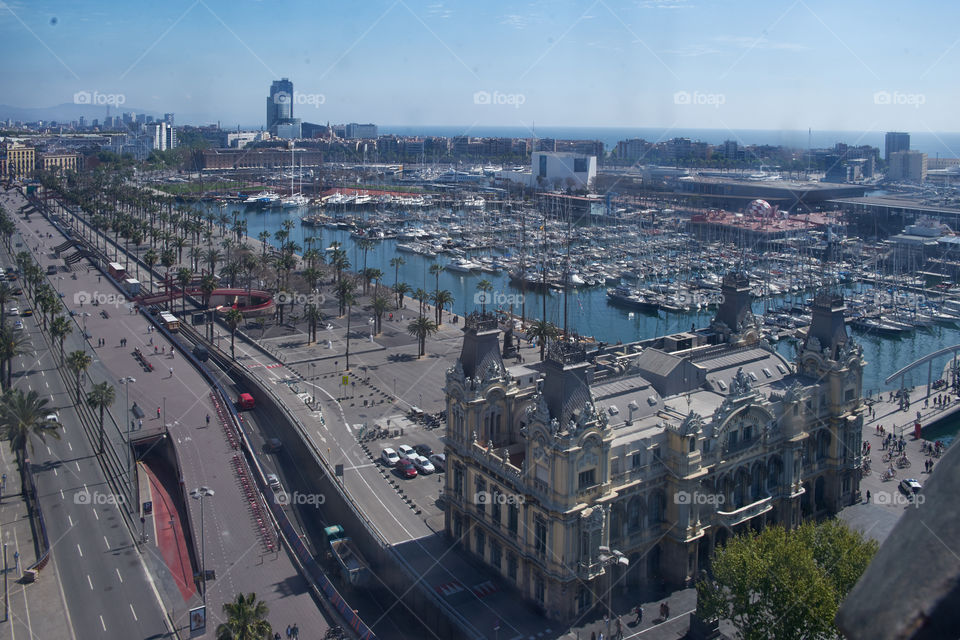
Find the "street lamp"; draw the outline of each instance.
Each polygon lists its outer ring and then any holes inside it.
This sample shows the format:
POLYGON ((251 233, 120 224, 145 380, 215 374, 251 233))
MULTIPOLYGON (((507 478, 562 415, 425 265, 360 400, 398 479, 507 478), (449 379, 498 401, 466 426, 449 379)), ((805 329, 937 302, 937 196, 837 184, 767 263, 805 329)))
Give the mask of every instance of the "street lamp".
POLYGON ((606 568, 610 569, 608 580, 607 597, 607 622, 606 637, 610 637, 610 626, 612 615, 612 591, 614 583, 613 580, 613 568, 619 565, 625 567, 629 566, 629 560, 620 550, 612 550, 607 546, 600 546, 598 549, 600 553, 599 558, 600 563, 606 568))
POLYGON ((191 497, 199 501, 201 510, 201 562, 202 580, 203 600, 204 610, 206 610, 206 581, 205 558, 204 520, 204 514, 203 503, 205 497, 213 497, 215 492, 204 485, 194 489, 190 492, 191 497))
POLYGON ((84 343, 84 351, 85 353, 87 348, 88 344, 89 337, 88 337, 86 325, 87 319, 91 314, 88 312, 84 312, 81 314, 82 318, 84 343))

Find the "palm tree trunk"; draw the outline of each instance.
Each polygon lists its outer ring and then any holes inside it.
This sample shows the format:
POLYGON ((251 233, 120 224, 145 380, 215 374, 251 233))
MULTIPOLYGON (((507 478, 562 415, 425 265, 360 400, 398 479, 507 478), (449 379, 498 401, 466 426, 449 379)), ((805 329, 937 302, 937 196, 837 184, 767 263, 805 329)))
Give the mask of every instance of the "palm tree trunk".
POLYGON ((102 405, 100 406, 99 427, 99 439, 98 448, 101 455, 104 453, 104 406, 102 405))

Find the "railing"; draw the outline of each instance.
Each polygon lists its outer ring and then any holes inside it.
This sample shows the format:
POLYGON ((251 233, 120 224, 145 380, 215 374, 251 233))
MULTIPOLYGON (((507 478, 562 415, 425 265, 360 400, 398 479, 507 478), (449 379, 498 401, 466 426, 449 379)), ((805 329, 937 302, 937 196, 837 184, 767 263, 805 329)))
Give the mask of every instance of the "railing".
POLYGON ((717 516, 723 525, 732 527, 745 521, 769 511, 773 508, 771 496, 765 498, 730 512, 717 511, 717 516))

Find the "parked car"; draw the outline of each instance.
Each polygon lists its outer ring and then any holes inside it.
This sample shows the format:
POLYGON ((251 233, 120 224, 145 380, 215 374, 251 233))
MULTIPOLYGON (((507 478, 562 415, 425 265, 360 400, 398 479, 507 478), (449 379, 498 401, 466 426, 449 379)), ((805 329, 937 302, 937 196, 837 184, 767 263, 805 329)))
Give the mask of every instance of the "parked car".
POLYGON ((397 453, 394 449, 388 447, 383 449, 380 457, 383 464, 389 467, 394 467, 400 459, 397 453))
POLYGON ((397 452, 400 457, 404 459, 408 458, 412 455, 417 455, 414 449, 408 445, 402 444, 397 447, 397 452))
POLYGON ((430 456, 433 455, 433 451, 431 447, 426 444, 417 444, 414 448, 418 455, 422 456, 429 459, 430 456))
POLYGON ((14 324, 14 329, 17 330, 21 330, 24 328, 24 324, 21 320, 17 320, 14 324))
POLYGON ((7 313, 12 316, 17 316, 19 315, 19 311, 18 307, 11 307, 8 311, 7 313))
POLYGON ((281 488, 281 484, 279 479, 277 475, 273 473, 266 474, 266 479, 269 487, 275 491, 279 491, 281 488))
POLYGON ((435 472, 435 468, 432 464, 426 457, 420 455, 411 456, 411 459, 418 472, 425 475, 431 474, 435 472))
POLYGON ((395 468, 400 476, 407 479, 411 479, 417 476, 417 470, 412 461, 405 458, 401 458, 396 463, 395 468))
POLYGON ((435 468, 439 472, 445 472, 446 466, 445 454, 441 453, 436 453, 429 456, 429 459, 435 468))
POLYGON ((22 316, 27 317, 32 316, 34 312, 32 308, 25 308, 21 313, 22 316))
POLYGON ((911 478, 905 478, 900 481, 899 487, 902 492, 908 496, 911 496, 920 492, 922 488, 921 484, 918 480, 911 478))
POLYGON ((50 413, 45 416, 45 421, 50 422, 59 423, 59 418, 57 413, 50 413))

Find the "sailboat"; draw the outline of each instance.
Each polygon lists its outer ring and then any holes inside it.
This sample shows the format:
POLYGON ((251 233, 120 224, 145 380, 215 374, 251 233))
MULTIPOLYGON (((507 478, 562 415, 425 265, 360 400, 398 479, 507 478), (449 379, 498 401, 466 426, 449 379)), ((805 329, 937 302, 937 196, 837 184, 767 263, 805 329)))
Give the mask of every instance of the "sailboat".
MULTIPOLYGON (((309 198, 305 197, 301 192, 294 193, 294 179, 293 175, 294 165, 294 150, 291 146, 291 179, 290 196, 286 197, 281 200, 281 208, 297 208, 306 207, 309 203, 309 198)), ((301 173, 301 182, 302 180, 302 171, 301 173)))

